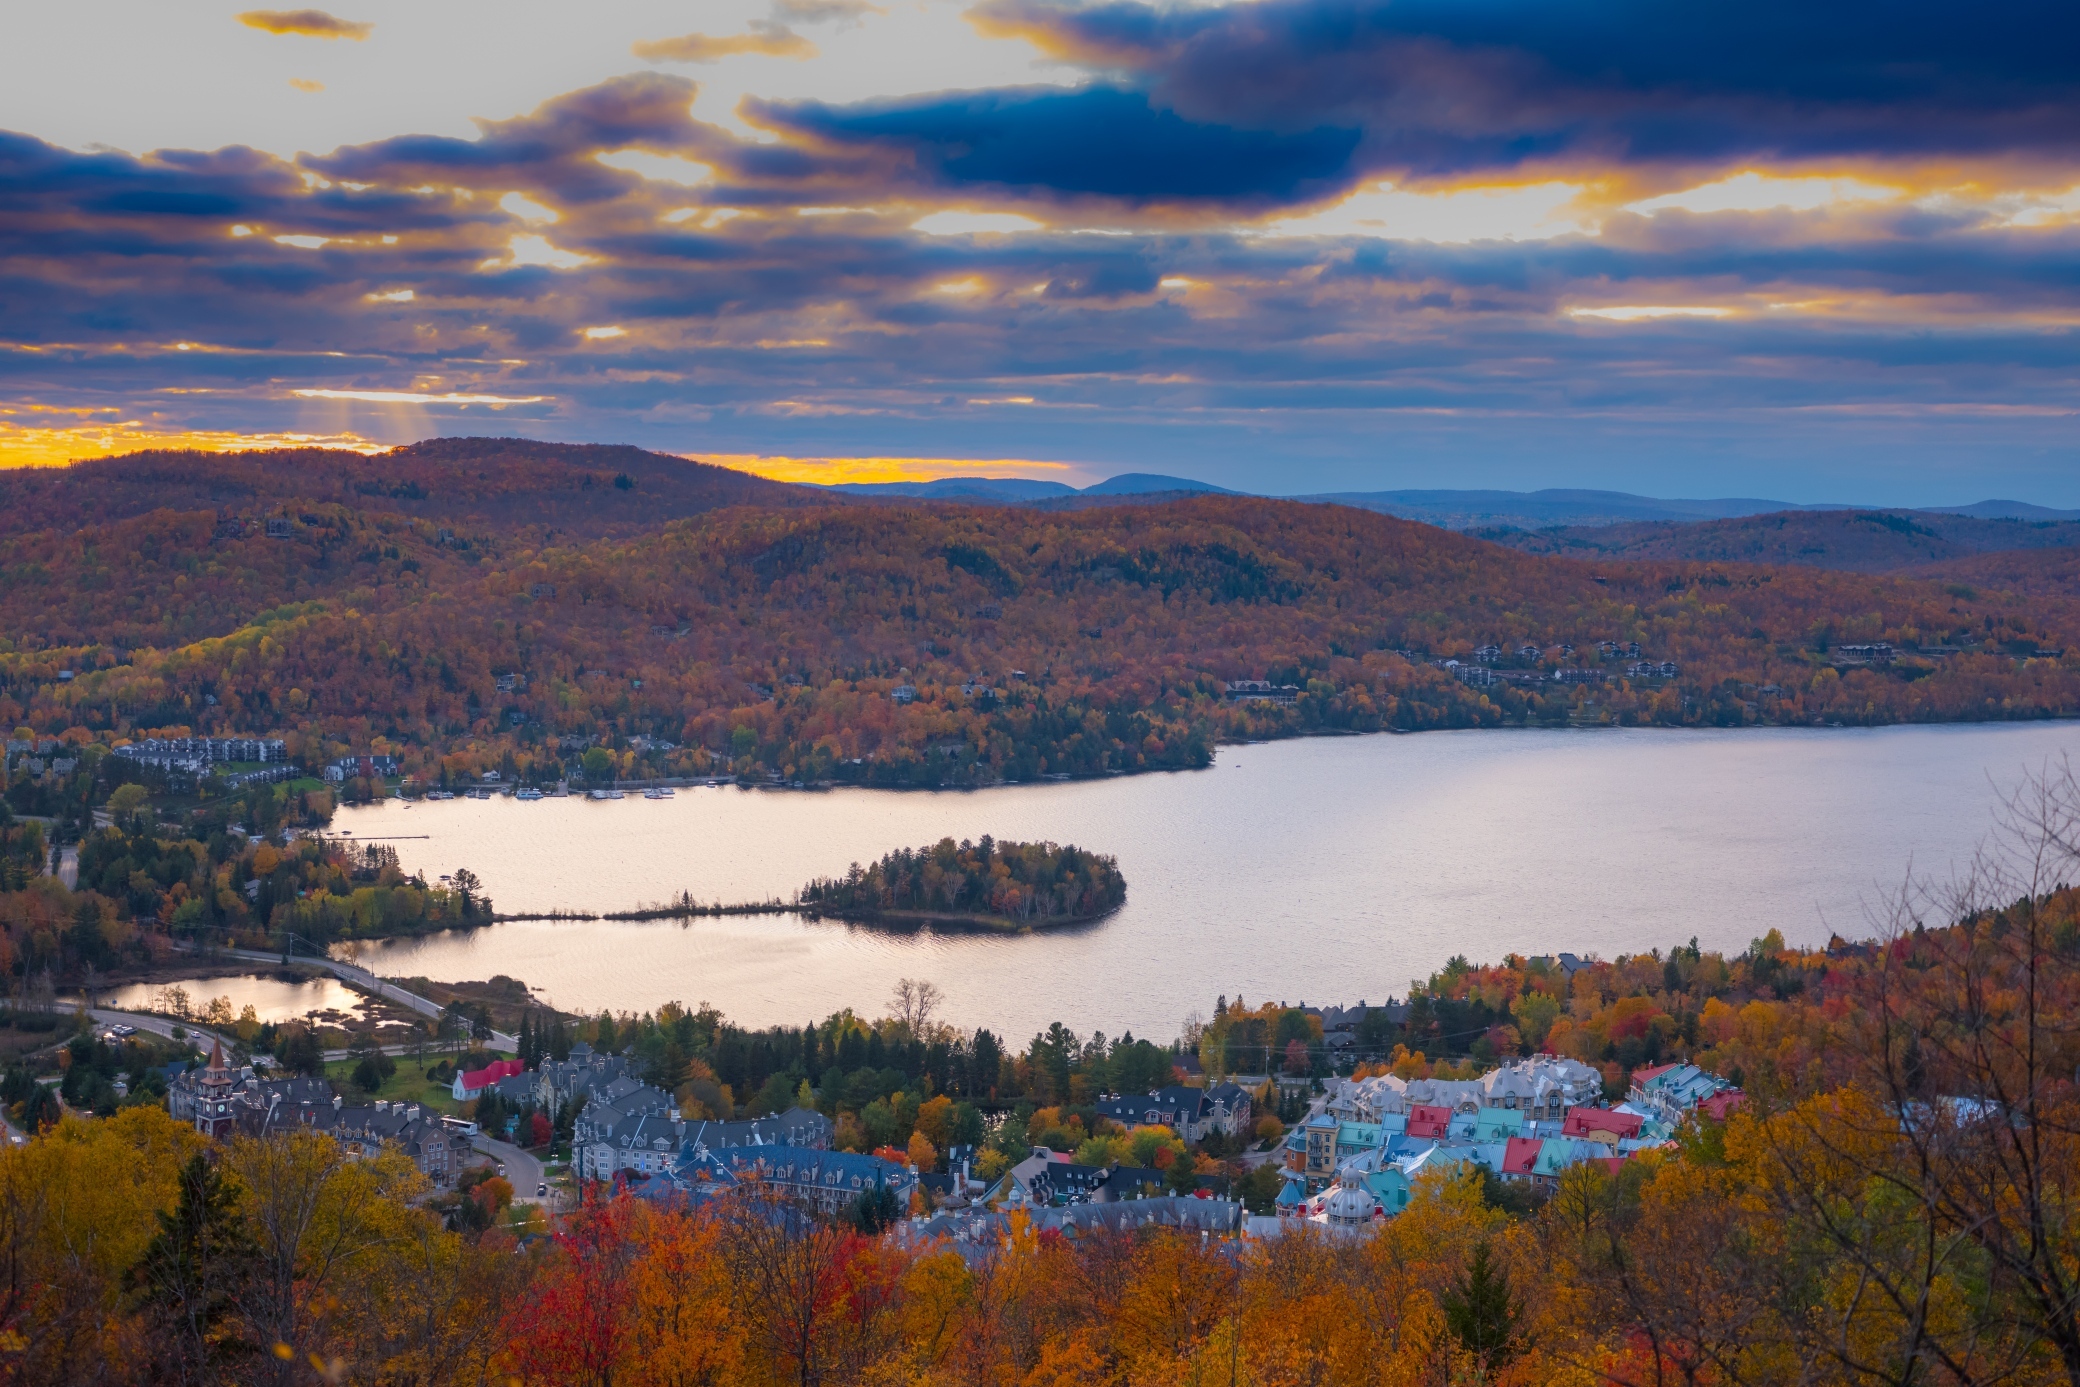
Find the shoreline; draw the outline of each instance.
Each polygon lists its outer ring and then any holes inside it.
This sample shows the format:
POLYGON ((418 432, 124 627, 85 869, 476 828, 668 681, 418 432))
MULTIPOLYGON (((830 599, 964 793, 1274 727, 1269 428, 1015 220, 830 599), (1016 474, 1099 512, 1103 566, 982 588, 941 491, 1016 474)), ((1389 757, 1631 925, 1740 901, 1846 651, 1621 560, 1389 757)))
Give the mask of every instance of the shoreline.
POLYGON ((496 915, 491 924, 514 922, 641 922, 734 916, 795 915, 805 920, 828 921, 882 928, 901 933, 916 933, 927 929, 949 933, 1030 934, 1093 924, 1117 914, 1119 906, 1093 915, 1062 916, 1028 921, 999 916, 944 912, 912 911, 859 912, 830 910, 781 901, 731 904, 690 902, 613 911, 580 911, 564 910, 496 915))
MULTIPOLYGON (((1864 722, 1757 722, 1726 726, 1703 723, 1607 722, 1573 720, 1563 723, 1506 723, 1490 726, 1355 729, 1327 728, 1215 742, 1215 756, 1223 749, 1325 739, 1465 733, 1586 732, 1705 733, 1876 731, 1898 728, 1970 728, 2080 722, 2080 712, 2045 711, 2022 716, 1904 719, 1864 722)), ((811 794, 858 790, 910 795, 961 793, 1056 784, 1078 784, 1170 774, 1193 774, 1219 768, 1213 761, 1204 766, 1159 766, 1085 774, 1051 773, 1028 779, 1002 779, 977 783, 925 785, 876 784, 865 781, 782 782, 734 776, 693 775, 627 780, 590 788, 636 791, 653 787, 693 790, 709 788, 811 794)), ((544 793, 540 802, 563 800, 592 803, 584 789, 572 789, 565 794, 544 793)), ((418 804, 426 799, 423 791, 417 795, 390 794, 375 803, 418 804)), ((512 799, 515 783, 490 789, 483 799, 512 799)), ((540 914, 498 916, 494 919, 559 918, 554 911, 540 914)), ((368 801, 339 803, 338 810, 369 807, 368 801)), ((456 791, 456 800, 476 797, 456 791)))

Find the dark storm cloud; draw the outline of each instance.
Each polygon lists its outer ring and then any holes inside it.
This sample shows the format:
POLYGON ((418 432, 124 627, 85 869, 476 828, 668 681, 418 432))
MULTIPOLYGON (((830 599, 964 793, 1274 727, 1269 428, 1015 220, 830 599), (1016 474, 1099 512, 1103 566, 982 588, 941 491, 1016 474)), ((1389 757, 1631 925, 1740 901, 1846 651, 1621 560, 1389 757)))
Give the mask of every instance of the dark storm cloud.
POLYGON ((1514 169, 1534 162, 1715 164, 1751 159, 1998 157, 2066 159, 2080 116, 2080 10, 2057 0, 2000 0, 1967 8, 1934 0, 1816 5, 1796 0, 1670 4, 1662 0, 1273 0, 1206 9, 1119 3, 1077 8, 1038 0, 990 0, 977 13, 985 31, 1026 36, 1060 59, 1111 74, 1187 119, 1290 132, 1330 125, 1364 130, 1358 161, 1369 171, 1445 177, 1514 169))
POLYGON ((1359 131, 1325 126, 1288 132, 1241 128, 1208 121, 1193 121, 1152 105, 1145 94, 1102 86, 1067 92, 1050 88, 979 92, 838 107, 814 103, 747 103, 746 116, 781 132, 841 147, 878 147, 902 152, 928 187, 976 185, 1077 196, 1094 195, 1128 204, 1209 199, 1238 204, 1287 202, 1323 196, 1344 187, 1359 131))

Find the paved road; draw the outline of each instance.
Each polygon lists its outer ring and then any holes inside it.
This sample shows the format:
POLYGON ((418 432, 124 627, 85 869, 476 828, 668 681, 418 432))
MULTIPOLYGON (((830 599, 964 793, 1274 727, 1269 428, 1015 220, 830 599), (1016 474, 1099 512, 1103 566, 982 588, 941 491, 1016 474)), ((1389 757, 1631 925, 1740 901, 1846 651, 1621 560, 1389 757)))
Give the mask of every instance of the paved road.
MULTIPOLYGON (((206 1046, 214 1033, 192 1023, 183 1023, 152 1015, 96 1008, 89 1011, 90 1018, 102 1025, 127 1024, 167 1039, 173 1039, 172 1031, 177 1024, 183 1027, 189 1039, 200 1046, 206 1046)), ((219 1037, 228 1051, 236 1042, 235 1037, 219 1037)))
POLYGON ((77 885, 79 858, 79 850, 77 846, 68 846, 61 849, 59 858, 58 879, 69 889, 76 889, 77 885))
POLYGON ((506 1178, 514 1190, 516 1203, 551 1203, 555 1197, 553 1189, 547 1200, 538 1199, 534 1191, 546 1180, 540 1159, 521 1148, 480 1134, 472 1141, 475 1149, 505 1164, 506 1178))
MULTIPOLYGON (((342 980, 426 1016, 437 1018, 443 1013, 439 1005, 382 979, 361 966, 334 959, 300 954, 292 956, 292 962, 325 968, 342 980)), ((281 954, 244 950, 215 950, 215 956, 250 962, 279 964, 281 954)), ((494 1049, 517 1050, 517 1036, 493 1031, 490 1043, 494 1049)))

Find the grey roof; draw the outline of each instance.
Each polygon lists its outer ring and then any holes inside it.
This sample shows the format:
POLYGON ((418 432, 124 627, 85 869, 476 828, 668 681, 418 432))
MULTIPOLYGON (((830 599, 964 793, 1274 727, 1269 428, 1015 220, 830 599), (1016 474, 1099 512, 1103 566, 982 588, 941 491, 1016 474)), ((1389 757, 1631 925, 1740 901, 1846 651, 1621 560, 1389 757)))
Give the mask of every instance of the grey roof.
POLYGON ((776 1116, 742 1121, 705 1121, 689 1127, 688 1147, 698 1144, 711 1148, 775 1145, 816 1146, 826 1142, 833 1127, 830 1121, 817 1112, 796 1107, 776 1116))
MULTIPOLYGON (((1024 1212, 1035 1231, 1057 1230, 1069 1234, 1100 1231, 1125 1233, 1148 1227, 1184 1228, 1222 1234, 1239 1232, 1244 1215, 1243 1205, 1230 1200, 1172 1196, 1125 1202, 1089 1203, 1032 1209, 1024 1212)), ((946 1239, 966 1259, 985 1253, 1008 1237, 1010 1220, 1006 1214, 970 1209, 942 1212, 904 1226, 905 1236, 915 1240, 946 1239)))

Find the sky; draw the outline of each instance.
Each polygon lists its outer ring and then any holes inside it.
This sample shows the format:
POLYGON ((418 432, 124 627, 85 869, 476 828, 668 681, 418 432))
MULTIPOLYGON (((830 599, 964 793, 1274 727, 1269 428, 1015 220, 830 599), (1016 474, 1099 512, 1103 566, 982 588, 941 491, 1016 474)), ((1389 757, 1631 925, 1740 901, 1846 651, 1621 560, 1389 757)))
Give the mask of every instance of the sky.
POLYGON ((800 480, 883 480, 968 473, 1091 482, 1122 471, 1166 472, 1266 494, 1432 487, 1604 487, 1654 494, 1935 506, 1995 497, 2080 505, 2080 10, 2048 0, 1649 3, 1645 0, 1288 0, 1195 4, 1041 0, 357 1, 330 12, 143 0, 54 5, 0 0, 0 466, 165 446, 237 447, 310 440, 369 449, 436 435, 489 434, 636 444, 800 480))

